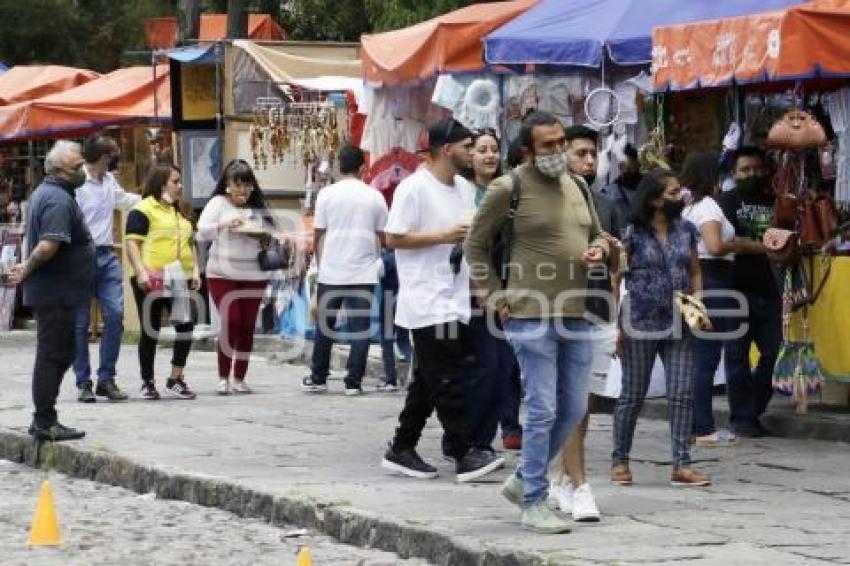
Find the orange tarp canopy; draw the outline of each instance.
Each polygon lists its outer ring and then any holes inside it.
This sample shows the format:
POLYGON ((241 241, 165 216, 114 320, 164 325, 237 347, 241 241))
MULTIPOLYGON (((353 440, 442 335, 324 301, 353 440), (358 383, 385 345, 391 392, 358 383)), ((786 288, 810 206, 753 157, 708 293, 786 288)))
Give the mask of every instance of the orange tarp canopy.
POLYGON ((0 140, 13 140, 78 135, 107 126, 155 119, 165 121, 170 120, 171 111, 169 73, 169 65, 159 65, 156 70, 156 79, 152 67, 131 67, 117 70, 76 88, 28 102, 0 107, 0 140))
MULTIPOLYGON (((152 49, 170 49, 177 46, 179 29, 179 25, 177 19, 173 17, 165 17, 161 18, 152 18, 145 21, 144 27, 147 46, 152 49)), ((277 22, 268 14, 248 14, 248 39, 255 40, 282 40, 286 38, 286 34, 277 22)), ((200 19, 199 37, 194 39, 201 41, 213 41, 225 39, 227 35, 227 14, 201 14, 200 19)))
POLYGON ((373 35, 365 35, 361 37, 363 67, 366 80, 371 83, 398 84, 415 82, 441 72, 465 72, 482 70, 485 65, 483 57, 483 37, 492 31, 521 14, 537 3, 537 0, 516 0, 508 2, 496 2, 472 5, 407 28, 373 35))
POLYGON ((100 77, 98 73, 89 70, 60 66, 49 65, 43 66, 31 65, 29 66, 15 66, 0 76, 0 105, 7 105, 30 100, 70 89, 100 77))
POLYGON ((678 90, 727 85, 733 82, 746 83, 833 76, 850 76, 850 0, 816 0, 781 10, 742 17, 657 28, 653 32, 653 78, 656 90, 678 90))
MULTIPOLYGON (((255 40, 281 40, 285 38, 284 30, 267 14, 249 14, 248 21, 248 39, 255 40)), ((201 14, 199 40, 210 41, 224 39, 227 35, 227 14, 201 14)))

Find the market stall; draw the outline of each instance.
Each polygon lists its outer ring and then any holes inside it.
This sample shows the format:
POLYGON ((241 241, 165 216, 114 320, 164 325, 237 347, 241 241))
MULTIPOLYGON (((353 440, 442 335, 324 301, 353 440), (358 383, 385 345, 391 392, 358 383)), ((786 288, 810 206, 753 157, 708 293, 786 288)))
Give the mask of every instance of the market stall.
MULTIPOLYGON (((170 125, 171 110, 168 71, 165 66, 156 68, 146 67, 133 67, 120 69, 77 86, 38 98, 0 107, 0 150, 22 157, 18 152, 23 147, 29 152, 26 157, 30 169, 23 182, 21 200, 25 200, 28 192, 40 181, 43 157, 50 145, 58 138, 80 139, 94 132, 106 129, 117 141, 121 150, 122 160, 118 176, 123 188, 132 191, 138 191, 151 164, 162 157, 159 153, 167 153, 170 137, 161 135, 164 127, 170 125)), ((121 250, 123 222, 116 212, 114 241, 121 250)), ((125 312, 126 327, 132 330, 137 324, 134 311, 128 308, 125 312)), ((13 291, 5 287, 2 302, 10 309, 9 303, 14 295, 13 291)), ((18 260, 22 256, 18 249, 18 260)))
MULTIPOLYGON (((788 110, 799 108, 806 110, 822 124, 827 133, 820 148, 824 176, 831 186, 840 222, 850 214, 850 91, 845 83, 850 74, 850 47, 845 30, 850 29, 850 0, 817 0, 779 10, 740 17, 658 28, 653 33, 653 77, 656 89, 691 93, 705 88, 733 87, 741 100, 740 126, 746 143, 763 144, 769 129, 788 110)), ((791 335, 796 340, 811 339, 828 381, 823 394, 823 401, 843 405, 848 404, 848 389, 840 384, 850 382, 850 361, 847 346, 850 341, 850 328, 844 316, 850 313, 850 299, 846 292, 850 285, 850 257, 817 255, 802 261, 816 303, 794 314, 791 335), (802 331, 803 317, 807 314, 809 333, 805 337, 802 331), (823 285, 819 296, 815 291, 823 285)))

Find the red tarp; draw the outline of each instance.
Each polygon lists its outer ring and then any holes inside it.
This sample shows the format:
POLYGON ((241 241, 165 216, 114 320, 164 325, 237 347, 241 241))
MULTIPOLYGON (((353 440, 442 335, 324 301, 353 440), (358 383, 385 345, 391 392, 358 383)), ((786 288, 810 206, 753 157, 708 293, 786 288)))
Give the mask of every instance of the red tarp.
POLYGON ((485 66, 483 56, 483 37, 492 31, 521 14, 536 4, 538 0, 516 0, 507 2, 496 2, 472 5, 407 28, 373 35, 364 35, 361 39, 363 68, 366 80, 372 83, 395 84, 412 83, 441 72, 468 72, 481 70, 485 66))
POLYGON ((83 69, 51 65, 43 66, 33 65, 29 66, 16 66, 0 75, 0 105, 7 105, 30 100, 71 89, 99 77, 98 73, 83 69))
POLYGON ((166 64, 156 68, 156 79, 152 67, 132 67, 117 70, 76 88, 27 102, 0 107, 0 140, 15 140, 51 137, 59 135, 81 135, 108 125, 157 120, 170 121, 171 110, 169 68, 166 64))
POLYGON ((748 16, 658 28, 653 31, 653 77, 656 90, 677 90, 728 85, 732 82, 747 83, 822 77, 850 76, 850 0, 816 0, 785 9, 748 16))

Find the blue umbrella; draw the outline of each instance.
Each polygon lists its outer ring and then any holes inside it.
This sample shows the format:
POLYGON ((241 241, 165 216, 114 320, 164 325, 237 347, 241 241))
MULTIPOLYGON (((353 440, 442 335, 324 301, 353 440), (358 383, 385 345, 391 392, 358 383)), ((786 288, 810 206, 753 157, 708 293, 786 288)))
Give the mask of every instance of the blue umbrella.
POLYGON ((490 64, 541 64, 570 66, 599 67, 603 60, 604 48, 612 62, 619 65, 635 65, 651 63, 651 35, 653 27, 744 15, 778 9, 803 3, 799 0, 542 0, 523 14, 485 37, 485 61, 490 64))

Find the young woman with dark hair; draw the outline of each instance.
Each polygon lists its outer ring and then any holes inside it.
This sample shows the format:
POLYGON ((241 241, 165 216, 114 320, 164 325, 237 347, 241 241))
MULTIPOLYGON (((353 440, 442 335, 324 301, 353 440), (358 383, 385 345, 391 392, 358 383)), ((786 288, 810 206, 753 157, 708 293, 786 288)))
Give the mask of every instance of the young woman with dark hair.
MULTIPOLYGON (((521 400, 521 388, 519 368, 513 350, 505 338, 491 334, 484 315, 474 316, 469 323, 475 349, 476 366, 471 369, 470 383, 471 415, 476 427, 479 448, 489 448, 500 424, 503 447, 510 450, 520 450, 522 445, 522 429, 519 423, 519 412, 521 400)), ((476 186, 475 207, 479 205, 491 182, 502 175, 500 141, 495 130, 485 129, 473 133, 472 166, 466 177, 476 186)), ((500 325, 500 321, 493 321, 495 325, 500 325)))
POLYGON ((249 164, 243 160, 233 160, 225 168, 209 201, 205 207, 198 222, 198 240, 212 243, 206 270, 208 285, 212 299, 220 315, 221 331, 217 342, 218 364, 218 393, 224 395, 231 393, 250 393, 250 387, 244 382, 253 346, 254 331, 259 309, 271 272, 260 269, 258 258, 265 239, 278 238, 288 244, 287 239, 276 232, 276 224, 267 207, 255 175, 249 164), (230 382, 231 372, 234 378, 232 386, 230 382))
POLYGON ((671 482, 675 485, 702 486, 710 484, 710 479, 692 468, 690 458, 690 438, 693 416, 692 396, 693 352, 693 337, 676 314, 673 295, 678 291, 690 294, 702 292, 702 281, 697 253, 698 233, 692 224, 682 219, 681 214, 684 205, 679 181, 672 172, 657 168, 647 174, 639 183, 632 224, 626 228, 623 241, 628 260, 626 275, 626 296, 620 318, 620 337, 617 341, 623 364, 622 389, 614 411, 614 442, 612 482, 631 485, 632 476, 629 466, 629 456, 638 416, 647 393, 655 358, 660 355, 664 366, 668 395, 673 463, 671 482))
POLYGON ((714 447, 736 443, 736 436, 728 431, 718 431, 715 427, 712 404, 714 377, 719 365, 723 344, 716 334, 732 332, 734 324, 729 318, 716 315, 718 311, 740 309, 742 305, 729 296, 729 290, 733 288, 733 269, 735 254, 753 252, 759 244, 750 240, 736 237, 734 228, 715 199, 720 189, 719 155, 709 152, 693 152, 686 157, 681 176, 682 183, 691 191, 692 200, 684 209, 683 218, 693 224, 699 232, 698 255, 703 278, 704 304, 708 308, 714 331, 698 338, 695 344, 695 372, 693 377, 694 415, 693 432, 697 446, 714 447))
POLYGON ((195 394, 185 381, 183 372, 192 343, 193 324, 188 298, 189 289, 196 290, 201 286, 193 245, 193 225, 181 206, 182 187, 180 169, 168 164, 158 164, 152 169, 147 179, 141 201, 129 212, 126 225, 126 245, 132 268, 130 283, 138 310, 142 331, 138 349, 142 382, 142 398, 153 400, 161 398, 154 381, 154 361, 163 310, 170 310, 173 319, 178 308, 182 311, 174 325, 176 334, 174 344, 171 373, 166 382, 166 394, 183 399, 195 399, 195 394), (164 281, 173 276, 171 289, 164 293, 164 281), (181 276, 185 278, 185 283, 173 282, 181 276))

